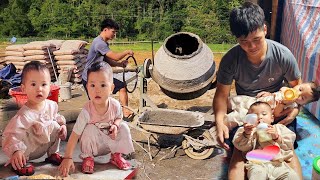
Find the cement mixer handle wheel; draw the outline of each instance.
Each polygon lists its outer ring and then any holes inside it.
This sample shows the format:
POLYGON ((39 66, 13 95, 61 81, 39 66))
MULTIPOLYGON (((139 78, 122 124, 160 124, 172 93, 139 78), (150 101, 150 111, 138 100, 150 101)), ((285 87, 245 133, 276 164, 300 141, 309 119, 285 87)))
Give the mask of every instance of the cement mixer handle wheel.
POLYGON ((135 56, 128 56, 126 59, 127 62, 128 60, 128 65, 130 64, 129 61, 131 59, 133 60, 135 71, 135 75, 127 80, 126 79, 126 68, 123 68, 123 80, 125 88, 128 93, 132 93, 136 89, 138 80, 138 73, 139 73, 137 62, 135 58, 133 57, 135 56), (129 90, 128 83, 130 83, 131 82, 134 81, 133 83, 134 83, 131 90, 130 88, 129 90))

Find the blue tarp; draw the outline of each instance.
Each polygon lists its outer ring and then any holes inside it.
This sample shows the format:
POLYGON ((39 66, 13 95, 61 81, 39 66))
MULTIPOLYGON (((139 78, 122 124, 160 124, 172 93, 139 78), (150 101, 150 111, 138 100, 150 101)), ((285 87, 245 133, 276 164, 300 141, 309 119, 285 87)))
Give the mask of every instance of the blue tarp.
POLYGON ((11 87, 15 87, 20 86, 21 82, 21 75, 20 73, 16 73, 16 67, 11 63, 1 69, 0 70, 0 78, 2 81, 0 82, 6 82, 11 84, 11 87))
MULTIPOLYGON (((319 38, 320 32, 320 0, 285 0, 283 14, 281 38, 281 42, 291 50, 296 58, 298 63, 299 68, 302 74, 302 81, 304 82, 313 81, 320 84, 320 42, 319 38)), ((320 121, 320 101, 310 103, 304 106, 320 121)))

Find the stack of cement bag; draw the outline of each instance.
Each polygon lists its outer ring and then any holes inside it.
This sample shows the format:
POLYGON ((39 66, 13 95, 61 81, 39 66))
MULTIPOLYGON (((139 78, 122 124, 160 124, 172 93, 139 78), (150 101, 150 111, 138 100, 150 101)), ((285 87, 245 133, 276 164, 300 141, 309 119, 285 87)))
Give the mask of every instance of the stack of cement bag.
POLYGON ((6 63, 6 61, 4 57, 2 58, 0 55, 0 68, 4 66, 6 63))
POLYGON ((81 76, 86 62, 86 58, 88 53, 88 50, 84 47, 88 44, 86 41, 78 40, 65 40, 59 50, 52 52, 55 56, 56 61, 59 71, 60 75, 64 75, 68 74, 69 75, 64 77, 62 81, 68 81, 74 83, 81 83, 82 78, 81 76))
POLYGON ((5 56, 4 61, 5 59, 6 64, 10 64, 11 63, 15 65, 15 66, 18 70, 22 70, 23 66, 27 63, 24 58, 24 51, 25 51, 23 47, 25 45, 21 44, 23 45, 11 45, 6 47, 5 56))
POLYGON ((1 52, 0 50, 0 68, 2 68, 5 64, 6 63, 5 56, 5 51, 1 52))
POLYGON ((55 78, 56 80, 54 72, 55 69, 57 74, 57 69, 55 61, 52 52, 56 50, 56 46, 48 41, 35 41, 24 45, 23 48, 25 49, 24 53, 23 53, 25 57, 24 58, 25 62, 35 61, 39 61, 42 63, 46 64, 47 68, 50 70, 51 78, 54 82, 55 78))
POLYGON ((51 44, 51 46, 54 46, 56 50, 59 50, 60 49, 62 45, 65 40, 59 40, 53 39, 51 40, 45 41, 51 44))

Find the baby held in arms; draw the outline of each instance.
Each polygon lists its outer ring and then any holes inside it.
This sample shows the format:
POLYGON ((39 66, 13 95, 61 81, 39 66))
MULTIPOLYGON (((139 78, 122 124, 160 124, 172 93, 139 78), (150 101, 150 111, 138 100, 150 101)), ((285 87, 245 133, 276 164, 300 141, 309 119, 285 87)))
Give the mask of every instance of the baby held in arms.
POLYGON ((229 97, 228 102, 228 110, 232 112, 226 114, 224 120, 224 124, 228 126, 229 130, 231 130, 236 127, 243 125, 245 117, 247 113, 249 108, 253 103, 258 101, 265 102, 269 104, 273 110, 273 114, 276 119, 282 118, 289 114, 292 109, 312 102, 318 101, 320 96, 320 87, 314 82, 307 82, 295 86, 294 88, 282 87, 279 92, 272 93, 268 96, 259 97, 259 98, 242 95, 235 96, 229 97))

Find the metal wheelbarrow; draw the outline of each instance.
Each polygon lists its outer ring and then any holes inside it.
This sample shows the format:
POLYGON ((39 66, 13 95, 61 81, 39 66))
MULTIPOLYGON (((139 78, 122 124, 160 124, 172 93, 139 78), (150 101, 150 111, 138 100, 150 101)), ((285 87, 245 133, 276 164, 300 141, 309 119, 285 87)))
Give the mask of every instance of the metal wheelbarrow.
MULTIPOLYGON (((178 135, 182 134, 184 138, 180 147, 174 147, 171 151, 171 153, 175 152, 178 148, 183 148, 184 152, 192 159, 205 159, 211 156, 218 144, 213 133, 215 133, 215 127, 208 129, 203 129, 204 121, 205 119, 202 113, 189 111, 180 110, 164 109, 156 108, 158 109, 149 110, 145 111, 138 116, 137 124, 139 128, 138 130, 152 134, 159 134, 178 135)), ((150 159, 152 159, 151 155, 149 150, 150 159)), ((149 138, 148 140, 148 146, 149 144, 149 138)), ((148 151, 144 149, 146 152, 148 151)))

